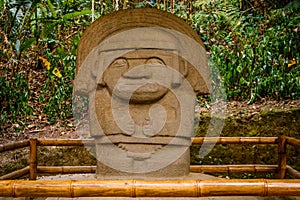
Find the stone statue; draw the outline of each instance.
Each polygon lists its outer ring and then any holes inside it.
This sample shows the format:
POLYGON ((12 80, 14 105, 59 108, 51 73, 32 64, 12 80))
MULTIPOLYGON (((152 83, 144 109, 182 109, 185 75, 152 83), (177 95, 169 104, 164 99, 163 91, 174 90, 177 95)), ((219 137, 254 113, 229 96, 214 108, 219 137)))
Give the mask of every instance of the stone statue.
POLYGON ((189 148, 194 129, 194 106, 196 94, 208 94, 210 89, 209 72, 206 59, 206 53, 199 38, 188 26, 174 15, 154 9, 136 9, 119 12, 99 19, 88 29, 81 40, 78 51, 77 76, 74 83, 75 93, 89 97, 90 128, 91 135, 96 140, 97 172, 98 177, 115 177, 124 178, 129 176, 138 178, 165 177, 177 177, 189 175, 189 148), (109 21, 116 24, 112 27, 98 32, 97 29, 107 25, 109 21), (168 25, 169 20, 176 25, 168 25), (147 20, 142 16, 147 15, 147 20), (161 25, 166 21, 167 25, 161 25))

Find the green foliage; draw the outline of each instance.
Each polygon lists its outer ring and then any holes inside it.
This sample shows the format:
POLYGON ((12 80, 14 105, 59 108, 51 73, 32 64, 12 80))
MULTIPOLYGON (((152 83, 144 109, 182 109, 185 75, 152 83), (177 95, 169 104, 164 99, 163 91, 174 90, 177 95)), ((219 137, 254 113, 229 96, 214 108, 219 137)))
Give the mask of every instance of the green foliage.
MULTIPOLYGON (((250 103, 260 98, 291 99, 299 99, 300 89, 300 75, 299 64, 300 60, 299 31, 299 0, 285 0, 284 3, 278 1, 255 5, 256 0, 243 1, 231 0, 203 0, 179 2, 172 6, 170 2, 164 5, 162 1, 157 0, 155 4, 145 0, 137 4, 132 1, 119 1, 118 9, 126 7, 150 7, 167 10, 174 13, 185 20, 198 32, 204 43, 214 65, 219 71, 225 87, 227 95, 230 99, 247 99, 250 103)), ((26 121, 26 116, 31 114, 32 110, 28 103, 36 95, 42 112, 35 115, 46 114, 49 122, 53 123, 71 117, 72 87, 72 82, 74 75, 77 45, 83 30, 91 24, 91 2, 80 0, 0 0, 0 9, 2 20, 0 24, 0 39, 4 42, 0 43, 0 74, 6 76, 0 77, 1 95, 1 124, 7 121, 13 123, 17 121, 26 121), (34 91, 35 82, 31 79, 31 74, 39 74, 44 82, 41 91, 34 91)), ((112 12, 117 9, 116 2, 111 0, 95 1, 95 17, 112 12)))
MULTIPOLYGON (((45 103, 43 111, 48 117, 50 123, 55 123, 59 119, 64 120, 72 116, 72 81, 74 78, 74 72, 76 60, 76 56, 71 54, 72 55, 68 55, 63 48, 57 48, 55 56, 51 52, 47 54, 50 62, 54 63, 58 61, 62 61, 60 68, 62 68, 62 74, 60 77, 57 73, 53 73, 53 69, 56 69, 52 67, 47 72, 48 78, 42 89, 43 92, 41 96, 40 101, 45 103), (46 99, 43 97, 47 97, 46 99)), ((73 42, 73 51, 70 53, 75 53, 77 46, 73 42)), ((78 38, 77 36, 77 41, 75 38, 74 42, 77 43, 78 38)))
POLYGON ((300 55, 299 51, 300 47, 298 42, 299 40, 299 12, 293 12, 286 7, 285 9, 279 9, 269 12, 269 16, 255 15, 250 13, 245 15, 233 1, 226 1, 215 0, 211 1, 197 1, 194 6, 199 10, 192 15, 193 27, 198 31, 208 50, 210 51, 212 59, 219 70, 223 80, 229 98, 240 99, 249 99, 249 104, 259 98, 274 98, 278 99, 287 98, 298 99, 300 94, 300 86, 299 82, 300 72, 299 67, 300 55))
POLYGON ((25 80, 23 75, 15 74, 15 76, 11 78, 11 81, 6 81, 5 78, 0 77, 0 105, 1 111, 0 109, 1 115, 0 126, 2 127, 3 123, 8 121, 9 120, 17 121, 22 123, 22 121, 26 120, 26 115, 28 114, 32 114, 33 110, 33 109, 30 105, 29 107, 28 101, 30 97, 29 90, 28 86, 25 80))
MULTIPOLYGON (((1 1, 1 15, 4 20, 0 22, 0 37, 5 42, 0 45, 0 59, 1 65, 0 72, 6 74, 5 78, 0 78, 1 90, 1 124, 6 122, 13 123, 21 120, 26 127, 26 115, 32 114, 28 101, 33 101, 30 97, 31 92, 40 94, 38 96, 39 103, 42 107, 43 114, 46 114, 50 123, 54 123, 58 120, 62 120, 71 117, 72 93, 72 82, 74 75, 77 45, 83 29, 91 23, 90 14, 90 4, 82 0, 62 0, 58 1, 50 0, 15 0, 13 1, 1 1), (45 82, 42 88, 37 88, 42 91, 30 91, 29 84, 32 72, 37 74, 42 67, 41 75, 45 82)), ((41 115, 42 113, 37 113, 37 115, 41 115)))

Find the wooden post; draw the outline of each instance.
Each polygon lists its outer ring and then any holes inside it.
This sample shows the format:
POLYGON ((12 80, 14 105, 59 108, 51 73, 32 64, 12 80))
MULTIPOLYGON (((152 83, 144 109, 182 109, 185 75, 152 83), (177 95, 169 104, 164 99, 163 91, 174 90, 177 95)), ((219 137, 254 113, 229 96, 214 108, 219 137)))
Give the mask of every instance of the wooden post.
POLYGON ((286 170, 286 139, 288 139, 284 136, 282 136, 278 138, 278 177, 279 179, 283 179, 285 178, 286 170))
POLYGON ((36 180, 37 176, 37 139, 30 139, 30 157, 29 174, 29 179, 32 180, 36 180))

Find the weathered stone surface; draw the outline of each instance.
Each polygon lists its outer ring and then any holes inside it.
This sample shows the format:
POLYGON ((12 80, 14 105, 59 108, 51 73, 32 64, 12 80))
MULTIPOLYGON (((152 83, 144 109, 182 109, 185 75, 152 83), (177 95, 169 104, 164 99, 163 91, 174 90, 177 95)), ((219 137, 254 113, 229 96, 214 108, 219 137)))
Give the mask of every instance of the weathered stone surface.
POLYGON ((189 173, 189 154, 190 138, 193 134, 194 124, 194 106, 196 94, 207 94, 210 90, 209 72, 206 59, 206 53, 196 33, 182 21, 172 14, 153 9, 138 9, 125 11, 101 18, 94 23, 85 33, 79 45, 77 67, 77 77, 75 81, 75 92, 88 96, 89 100, 90 122, 91 135, 97 140, 96 151, 98 163, 97 174, 101 176, 117 177, 132 176, 136 178, 157 177, 175 177, 184 176, 189 173), (109 22, 115 23, 113 27, 109 22))

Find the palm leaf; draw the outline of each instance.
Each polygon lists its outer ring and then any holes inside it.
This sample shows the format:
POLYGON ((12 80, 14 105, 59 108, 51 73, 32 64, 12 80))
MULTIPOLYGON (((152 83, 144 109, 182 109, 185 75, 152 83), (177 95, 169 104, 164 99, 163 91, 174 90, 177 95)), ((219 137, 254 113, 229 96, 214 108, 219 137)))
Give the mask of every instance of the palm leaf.
POLYGON ((90 10, 83 10, 81 11, 75 12, 66 14, 62 16, 63 21, 64 21, 77 17, 88 14, 90 14, 93 12, 90 10))

